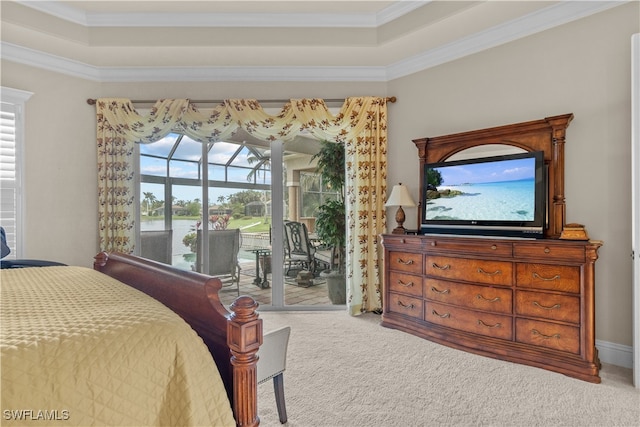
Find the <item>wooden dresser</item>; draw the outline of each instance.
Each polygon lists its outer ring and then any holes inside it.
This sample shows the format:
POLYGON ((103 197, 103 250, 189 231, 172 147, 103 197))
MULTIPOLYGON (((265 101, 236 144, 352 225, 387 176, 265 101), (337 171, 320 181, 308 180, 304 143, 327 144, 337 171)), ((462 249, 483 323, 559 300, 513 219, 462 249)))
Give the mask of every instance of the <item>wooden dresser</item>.
POLYGON ((543 151, 547 189, 544 239, 491 238, 433 234, 429 235, 388 234, 381 236, 384 253, 384 292, 382 325, 402 330, 445 345, 487 356, 543 368, 599 384, 599 361, 595 344, 594 268, 600 241, 590 241, 581 224, 566 224, 564 178, 566 130, 573 117, 573 113, 531 121, 442 136, 417 139, 413 141, 419 152, 421 206, 426 209, 424 164, 449 161, 460 155, 480 157, 503 150, 543 151))
POLYGON ((599 383, 599 360, 595 346, 594 319, 594 266, 601 243, 596 241, 567 241, 555 239, 526 240, 459 237, 455 236, 386 234, 381 237, 384 250, 384 306, 381 325, 402 330, 448 346, 496 358, 543 368, 595 383, 599 383))

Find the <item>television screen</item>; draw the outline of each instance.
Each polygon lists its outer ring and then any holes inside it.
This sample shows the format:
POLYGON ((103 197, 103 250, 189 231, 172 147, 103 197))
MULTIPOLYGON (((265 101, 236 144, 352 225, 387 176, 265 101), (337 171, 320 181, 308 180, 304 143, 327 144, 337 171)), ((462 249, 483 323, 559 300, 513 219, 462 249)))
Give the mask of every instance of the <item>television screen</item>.
POLYGON ((503 235, 509 236, 528 235, 541 237, 544 231, 545 217, 546 182, 544 171, 543 152, 524 153, 447 162, 426 164, 424 172, 422 226, 424 232, 450 232, 458 234, 503 235))

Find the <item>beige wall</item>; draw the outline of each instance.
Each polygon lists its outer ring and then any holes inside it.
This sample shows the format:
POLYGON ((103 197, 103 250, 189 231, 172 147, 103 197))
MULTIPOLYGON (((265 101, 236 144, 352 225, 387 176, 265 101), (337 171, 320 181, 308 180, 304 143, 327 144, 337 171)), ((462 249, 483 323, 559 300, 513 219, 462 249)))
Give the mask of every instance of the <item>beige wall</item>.
MULTIPOLYGON (((28 257, 54 259, 70 264, 91 266, 92 256, 97 252, 95 110, 84 102, 88 98, 115 96, 142 99, 187 97, 192 99, 321 97, 328 98, 363 95, 398 96, 398 103, 389 105, 389 184, 404 182, 417 200, 419 174, 416 148, 410 140, 421 137, 440 135, 536 119, 573 112, 575 117, 567 132, 566 159, 566 182, 567 221, 585 223, 592 238, 604 240, 596 270, 597 339, 631 346, 630 168, 630 35, 638 30, 639 4, 635 2, 453 62, 386 83, 180 83, 117 83, 101 84, 3 61, 1 85, 35 93, 26 106, 26 248, 28 257)), ((416 222, 415 210, 407 209, 407 225, 416 222)))
POLYGON ((1 85, 35 93, 26 104, 25 167, 26 220, 25 257, 56 260, 69 264, 91 266, 93 256, 98 252, 97 225, 97 185, 95 107, 86 104, 86 98, 111 97, 126 97, 132 99, 182 98, 199 99, 249 98, 272 99, 315 97, 330 99, 362 95, 386 96, 386 83, 246 83, 213 82, 209 83, 95 83, 2 60, 1 85))
MULTIPOLYGON (((566 184, 567 222, 584 223, 591 238, 604 241, 596 267, 596 335, 598 339, 631 346, 632 342, 631 219, 631 171, 630 166, 631 140, 630 81, 631 35, 639 31, 639 4, 636 2, 447 64, 390 82, 388 93, 398 97, 398 103, 389 108, 389 184, 402 182, 408 185, 413 196, 418 200, 418 162, 416 149, 411 139, 436 136, 537 119, 567 113, 576 115, 567 130, 566 155, 566 184)), ((405 209, 408 224, 416 224, 416 209, 405 209)))

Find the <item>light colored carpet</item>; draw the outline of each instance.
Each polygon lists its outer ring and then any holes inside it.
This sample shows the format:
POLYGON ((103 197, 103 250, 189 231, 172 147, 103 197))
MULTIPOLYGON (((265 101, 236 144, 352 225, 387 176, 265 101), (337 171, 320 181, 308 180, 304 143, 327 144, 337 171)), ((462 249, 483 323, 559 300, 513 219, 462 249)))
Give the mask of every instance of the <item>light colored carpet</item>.
MULTIPOLYGON (((601 372, 602 384, 593 384, 548 371, 475 355, 436 344, 403 332, 379 326, 380 316, 374 314, 352 317, 341 311, 323 312, 260 312, 265 331, 288 325, 292 327, 284 383, 289 427, 362 427, 465 426, 640 426, 640 392, 632 386, 631 370, 604 364, 601 372)), ((272 381, 258 386, 260 426, 279 426, 272 381)))

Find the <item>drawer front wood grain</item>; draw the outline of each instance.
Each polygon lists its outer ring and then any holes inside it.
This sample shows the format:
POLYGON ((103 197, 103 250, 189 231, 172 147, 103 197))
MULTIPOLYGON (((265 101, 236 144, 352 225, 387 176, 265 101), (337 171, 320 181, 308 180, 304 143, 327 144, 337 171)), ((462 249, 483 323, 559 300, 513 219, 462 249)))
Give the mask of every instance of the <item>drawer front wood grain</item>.
POLYGON ((425 274, 429 276, 471 282, 510 286, 512 282, 513 263, 509 262, 472 259, 434 256, 428 255, 425 260, 425 274))
POLYGON ((585 248, 581 245, 565 245, 551 244, 529 243, 514 243, 513 249, 515 258, 537 258, 559 260, 571 262, 585 262, 585 248))
POLYGON ((574 266, 562 266, 543 264, 532 264, 518 263, 516 266, 516 286, 524 288, 529 288, 567 292, 580 293, 580 267, 574 266))
POLYGON ((422 277, 420 276, 391 271, 389 275, 389 281, 390 291, 400 293, 406 294, 418 297, 422 297, 422 277))
POLYGON ((388 308, 390 312, 398 313, 418 319, 422 319, 423 315, 423 302, 421 299, 394 293, 390 293, 389 304, 388 308))
POLYGON ((384 302, 383 325, 399 329, 447 345, 519 363, 542 367, 590 382, 599 383, 598 368, 600 362, 595 348, 594 317, 594 270, 598 247, 603 243, 596 241, 575 241, 552 238, 530 239, 505 239, 431 234, 410 236, 385 234, 382 241, 384 249, 384 302), (416 279, 420 281, 419 292, 415 285, 416 279))
POLYGON ((425 321, 459 330, 511 341, 513 339, 512 318, 507 316, 476 311, 440 304, 430 302, 426 302, 425 311, 425 321))
POLYGON ((474 309, 499 313, 512 314, 512 290, 509 288, 504 288, 464 284, 436 279, 425 278, 423 294, 427 298, 433 301, 446 303, 458 306, 474 309))
POLYGON ((537 346, 545 347, 563 351, 575 354, 579 354, 580 351, 579 328, 547 322, 529 320, 517 318, 516 321, 516 341, 537 346))
POLYGON ((511 242, 501 241, 492 241, 473 239, 448 239, 429 236, 424 239, 425 250, 434 252, 441 251, 446 251, 447 253, 456 252, 473 255, 490 256, 496 256, 511 257, 513 252, 513 247, 511 242))
POLYGON ((422 274, 422 263, 423 255, 419 253, 391 251, 389 253, 389 261, 388 265, 390 270, 401 271, 417 274, 422 274))
POLYGON ((536 317, 545 319, 556 320, 578 324, 580 321, 580 302, 579 298, 575 296, 551 294, 540 292, 516 291, 516 315, 536 317))

